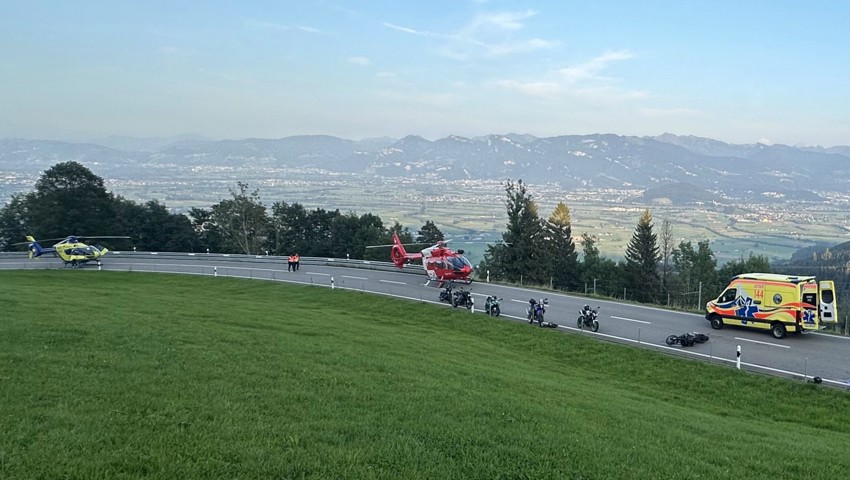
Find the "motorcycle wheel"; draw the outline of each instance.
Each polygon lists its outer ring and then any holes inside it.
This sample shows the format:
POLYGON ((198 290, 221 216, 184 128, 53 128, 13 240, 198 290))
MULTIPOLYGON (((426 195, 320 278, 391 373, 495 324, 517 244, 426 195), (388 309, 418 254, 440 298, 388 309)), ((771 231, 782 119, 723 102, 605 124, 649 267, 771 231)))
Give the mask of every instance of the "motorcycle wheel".
POLYGON ((489 313, 493 316, 498 317, 500 314, 500 307, 496 306, 492 307, 491 308, 491 312, 489 313))
POLYGON ((451 302, 452 308, 456 308, 458 305, 457 300, 454 298, 452 298, 451 302))
POLYGON ((592 332, 597 332, 599 328, 599 323, 597 320, 593 320, 591 327, 592 332))
POLYGON ((679 343, 679 337, 675 335, 671 335, 667 337, 665 341, 667 345, 674 345, 679 343))

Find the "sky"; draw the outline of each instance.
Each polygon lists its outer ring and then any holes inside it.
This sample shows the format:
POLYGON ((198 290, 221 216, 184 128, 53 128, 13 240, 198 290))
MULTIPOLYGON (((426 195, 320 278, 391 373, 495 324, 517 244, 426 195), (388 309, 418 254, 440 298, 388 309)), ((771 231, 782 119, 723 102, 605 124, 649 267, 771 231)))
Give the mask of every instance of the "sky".
POLYGON ((276 138, 317 133, 351 139, 416 135, 432 140, 450 135, 529 134, 541 137, 603 133, 650 136, 668 133, 712 138, 726 142, 827 146, 850 144, 850 2, 830 0, 596 1, 403 0, 195 1, 13 1, 0 3, 0 137, 82 140, 112 135, 150 137, 191 133, 213 138, 276 138))

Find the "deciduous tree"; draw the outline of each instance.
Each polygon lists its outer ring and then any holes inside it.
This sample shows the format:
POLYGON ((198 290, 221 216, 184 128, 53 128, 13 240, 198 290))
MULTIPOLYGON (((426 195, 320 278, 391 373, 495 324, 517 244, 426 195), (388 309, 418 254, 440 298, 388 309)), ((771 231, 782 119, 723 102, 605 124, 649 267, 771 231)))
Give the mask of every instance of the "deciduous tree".
POLYGON ((250 254, 262 253, 263 247, 266 243, 269 232, 269 220, 266 214, 266 209, 260 201, 258 189, 248 193, 248 184, 241 182, 237 182, 238 191, 231 189, 232 199, 224 200, 212 206, 212 219, 219 226, 224 242, 225 249, 231 252, 250 254))

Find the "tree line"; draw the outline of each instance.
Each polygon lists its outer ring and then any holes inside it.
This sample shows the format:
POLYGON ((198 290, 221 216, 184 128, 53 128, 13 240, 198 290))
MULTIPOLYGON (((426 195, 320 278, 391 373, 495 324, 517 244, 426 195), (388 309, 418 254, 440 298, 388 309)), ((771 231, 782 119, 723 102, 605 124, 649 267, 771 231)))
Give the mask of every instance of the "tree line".
MULTIPOLYGON (((0 250, 10 250, 28 234, 41 238, 63 238, 71 234, 81 236, 127 235, 131 240, 113 240, 110 246, 152 251, 200 252, 316 256, 359 259, 388 260, 388 249, 369 249, 365 247, 391 244, 394 233, 405 243, 421 242, 424 247, 444 238, 442 231, 430 220, 420 227, 416 236, 397 221, 387 226, 378 215, 320 209, 308 210, 299 203, 275 202, 268 209, 262 202, 258 190, 251 190, 247 184, 239 181, 229 197, 208 208, 193 208, 186 214, 170 213, 164 204, 154 200, 139 204, 107 191, 103 180, 78 162, 58 163, 40 175, 32 192, 15 194, 0 212, 0 250)), ((771 272, 771 266, 766 256, 752 255, 718 266, 708 241, 674 243, 670 221, 664 219, 657 230, 650 209, 642 211, 621 262, 600 256, 597 236, 586 233, 573 237, 570 208, 561 201, 548 216, 542 216, 526 182, 507 180, 504 185, 504 203, 508 218, 501 242, 490 246, 476 269, 477 278, 621 298, 633 301, 701 309, 707 299, 716 297, 734 275, 747 272, 771 272)), ((829 253, 814 258, 823 264, 833 257, 841 259, 845 272, 850 272, 849 253, 829 253)))
POLYGON ((274 202, 269 210, 261 201, 258 190, 250 190, 246 183, 237 182, 236 188, 230 190, 231 196, 208 208, 192 208, 187 215, 170 213, 165 205, 155 200, 139 204, 107 191, 103 180, 81 164, 74 161, 56 164, 41 175, 32 192, 15 194, 0 212, 0 250, 10 250, 28 234, 39 238, 63 238, 69 235, 86 236, 129 236, 129 240, 109 240, 110 245, 123 248, 134 247, 140 250, 186 252, 208 252, 226 253, 317 256, 384 259, 389 255, 385 251, 365 249, 370 245, 392 244, 392 234, 398 234, 405 244, 417 240, 425 243, 442 239, 442 234, 431 221, 420 227, 420 237, 415 239, 411 232, 397 222, 387 226, 377 215, 321 209, 309 210, 298 203, 274 202))
POLYGON ((647 209, 641 214, 625 252, 625 259, 618 262, 600 255, 597 236, 582 232, 578 248, 572 230, 570 208, 561 201, 547 218, 541 216, 533 196, 523 181, 508 181, 505 185, 505 203, 508 219, 502 242, 489 247, 477 270, 493 279, 505 282, 549 286, 556 289, 614 297, 633 301, 700 309, 708 299, 716 297, 734 275, 747 272, 771 272, 771 266, 767 256, 753 255, 719 266, 707 240, 697 242, 683 241, 674 246, 671 223, 667 220, 662 221, 660 232, 656 232, 651 211, 647 209))

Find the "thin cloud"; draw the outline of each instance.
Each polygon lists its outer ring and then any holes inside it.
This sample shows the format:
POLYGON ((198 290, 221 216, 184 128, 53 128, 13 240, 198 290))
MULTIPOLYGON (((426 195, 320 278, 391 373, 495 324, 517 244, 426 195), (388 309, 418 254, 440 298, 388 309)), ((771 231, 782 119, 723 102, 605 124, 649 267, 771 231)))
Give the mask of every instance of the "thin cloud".
POLYGON ((383 22, 383 26, 393 29, 407 33, 420 36, 429 36, 433 35, 432 33, 425 31, 416 30, 414 29, 397 25, 387 22, 383 22))
POLYGON ((559 73, 567 84, 576 84, 588 80, 599 79, 598 75, 600 71, 604 70, 613 62, 631 59, 634 55, 626 51, 618 51, 614 52, 607 52, 586 62, 559 70, 559 73))
POLYGON ((471 31, 475 31, 481 28, 492 27, 505 30, 518 30, 524 27, 522 20, 535 16, 537 12, 530 10, 523 12, 496 12, 477 14, 464 30, 471 31))
POLYGON ((324 34, 325 32, 319 29, 313 27, 305 26, 298 26, 297 28, 302 31, 309 33, 320 34, 324 34))
POLYGON ((545 80, 525 81, 506 79, 495 82, 497 86, 517 91, 530 96, 547 98, 566 97, 580 99, 599 104, 611 104, 648 98, 650 93, 643 91, 619 88, 609 85, 613 80, 600 74, 614 62, 630 59, 635 56, 627 51, 607 52, 583 63, 561 69, 555 72, 554 79, 545 80))
POLYGON ((351 63, 360 66, 369 66, 373 64, 373 63, 369 58, 360 56, 352 56, 347 59, 349 63, 351 63))
POLYGON ((524 21, 536 15, 536 11, 529 10, 518 12, 490 12, 478 14, 456 32, 452 33, 437 33, 398 25, 388 22, 382 22, 385 27, 413 35, 440 38, 445 40, 445 44, 437 49, 438 54, 452 59, 464 61, 474 57, 495 57, 518 53, 525 53, 541 49, 551 48, 560 44, 560 42, 538 38, 524 39, 509 39, 505 40, 506 32, 518 31, 525 27, 524 21))

